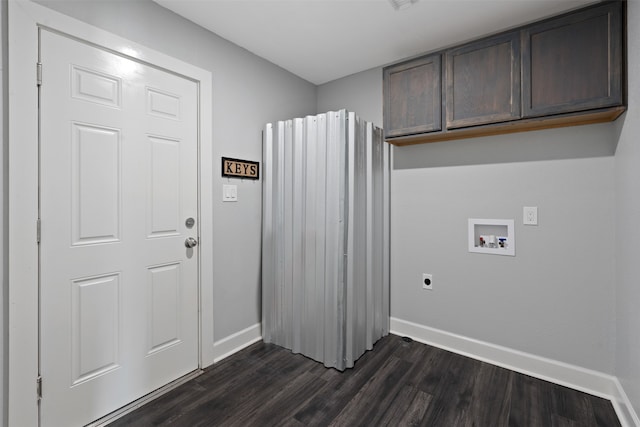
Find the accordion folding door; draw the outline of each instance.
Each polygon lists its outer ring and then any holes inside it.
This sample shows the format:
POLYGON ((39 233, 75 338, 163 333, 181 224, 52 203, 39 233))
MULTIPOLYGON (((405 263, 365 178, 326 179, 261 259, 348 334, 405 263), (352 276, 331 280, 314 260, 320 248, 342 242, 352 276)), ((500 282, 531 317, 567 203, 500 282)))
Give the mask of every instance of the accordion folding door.
POLYGON ((262 335, 265 342, 276 344, 340 370, 353 367, 355 361, 379 339, 389 333, 389 175, 390 147, 383 139, 381 130, 346 110, 266 124, 263 136, 263 228, 262 251, 262 335))

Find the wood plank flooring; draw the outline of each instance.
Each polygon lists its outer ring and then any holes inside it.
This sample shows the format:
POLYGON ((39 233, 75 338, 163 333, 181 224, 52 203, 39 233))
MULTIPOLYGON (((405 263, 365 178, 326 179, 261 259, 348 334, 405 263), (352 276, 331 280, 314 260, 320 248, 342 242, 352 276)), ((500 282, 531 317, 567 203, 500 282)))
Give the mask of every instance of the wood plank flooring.
POLYGON ((456 354, 415 342, 406 342, 397 336, 389 335, 381 340, 355 363, 355 367, 342 373, 277 346, 259 342, 207 369, 205 373, 120 419, 113 422, 111 426, 357 426, 439 426, 518 427, 621 426, 609 401, 456 354))

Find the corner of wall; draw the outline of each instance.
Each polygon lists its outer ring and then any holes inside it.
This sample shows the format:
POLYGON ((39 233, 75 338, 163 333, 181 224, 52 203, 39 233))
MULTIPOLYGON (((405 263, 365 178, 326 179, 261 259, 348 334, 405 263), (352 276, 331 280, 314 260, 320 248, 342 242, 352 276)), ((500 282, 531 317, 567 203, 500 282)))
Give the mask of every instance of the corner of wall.
POLYGON ((0 276, 2 284, 0 288, 0 333, 2 337, 2 346, 0 350, 0 405, 0 425, 8 425, 8 415, 6 409, 8 405, 8 317, 9 313, 8 304, 8 242, 6 237, 8 228, 8 216, 4 213, 8 212, 8 181, 7 177, 8 169, 8 88, 8 1, 2 0, 0 4, 0 49, 1 63, 0 76, 1 80, 0 89, 0 95, 2 102, 0 109, 0 130, 2 134, 2 146, 0 150, 0 188, 2 188, 2 212, 0 230, 0 276))
POLYGON ((213 362, 217 363, 224 359, 245 348, 261 340, 261 323, 257 323, 240 331, 226 337, 218 341, 214 342, 214 357, 213 362))
POLYGON ((614 382, 615 384, 615 389, 612 394, 611 401, 623 427, 640 427, 640 419, 634 409, 629 399, 618 378, 615 378, 614 382))
POLYGON ((640 426, 640 366, 638 362, 640 355, 640 312, 636 309, 640 303, 640 289, 637 285, 637 278, 640 273, 640 265, 636 262, 640 252, 637 244, 640 234, 637 225, 637 213, 640 209, 639 185, 640 171, 637 166, 640 159, 640 150, 637 136, 640 129, 640 101, 638 97, 640 86, 638 75, 640 71, 640 1, 628 1, 627 6, 627 47, 628 61, 627 65, 628 107, 626 112, 620 119, 616 129, 618 136, 615 158, 615 216, 616 224, 615 247, 616 254, 615 276, 616 280, 615 295, 616 329, 615 356, 615 374, 617 376, 621 411, 630 419, 630 424, 640 426))

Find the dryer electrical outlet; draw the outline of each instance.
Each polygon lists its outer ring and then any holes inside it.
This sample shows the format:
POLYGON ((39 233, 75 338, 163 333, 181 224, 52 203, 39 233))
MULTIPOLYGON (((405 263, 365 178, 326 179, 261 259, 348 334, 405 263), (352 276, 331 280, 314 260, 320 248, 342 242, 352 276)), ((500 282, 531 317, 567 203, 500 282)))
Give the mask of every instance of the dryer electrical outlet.
POLYGON ((433 290, 433 279, 432 274, 423 273, 422 278, 422 288, 426 290, 433 290))

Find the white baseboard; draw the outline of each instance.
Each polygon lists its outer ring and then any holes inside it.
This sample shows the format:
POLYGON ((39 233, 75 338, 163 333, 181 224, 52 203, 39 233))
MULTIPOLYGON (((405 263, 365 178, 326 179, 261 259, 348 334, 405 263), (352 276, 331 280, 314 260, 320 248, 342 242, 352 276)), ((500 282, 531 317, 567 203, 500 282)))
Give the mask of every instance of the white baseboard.
POLYGON ((261 334, 261 323, 256 324, 238 332, 228 336, 218 341, 214 342, 214 357, 213 362, 216 363, 254 343, 259 341, 262 339, 261 334))
POLYGON ((427 344, 531 376, 611 400, 623 427, 640 427, 637 415, 617 378, 611 375, 504 347, 481 341, 392 317, 390 321, 390 332, 396 335, 407 336, 419 342, 427 344))

